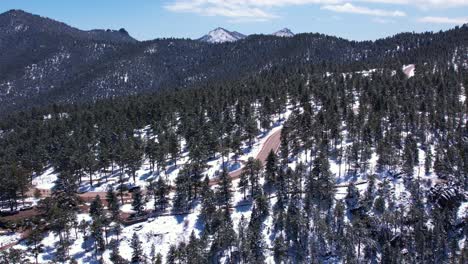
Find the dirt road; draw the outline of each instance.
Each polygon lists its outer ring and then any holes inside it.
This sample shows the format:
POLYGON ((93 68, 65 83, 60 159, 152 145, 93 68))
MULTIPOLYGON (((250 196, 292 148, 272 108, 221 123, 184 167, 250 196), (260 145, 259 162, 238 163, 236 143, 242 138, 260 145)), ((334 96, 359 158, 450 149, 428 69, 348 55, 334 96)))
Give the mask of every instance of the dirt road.
MULTIPOLYGON (((278 130, 269 136, 265 141, 260 151, 257 155, 256 158, 260 160, 264 166, 269 153, 272 150, 277 153, 280 144, 280 140, 281 130, 278 130)), ((78 195, 82 200, 86 202, 91 202, 98 194, 104 201, 105 195, 106 197, 106 192, 87 192, 78 195)), ((229 173, 231 180, 237 179, 241 176, 242 168, 236 170, 229 173)), ((41 190, 42 197, 47 197, 51 194, 50 190, 41 190)), ((210 181, 210 186, 218 185, 219 179, 214 179, 210 181)), ((128 197, 124 199, 127 200, 126 201, 132 198, 128 197)), ((175 188, 170 188, 173 189, 175 188)))
MULTIPOLYGON (((268 137, 264 143, 259 153, 257 154, 256 159, 258 159, 261 161, 262 165, 265 165, 268 155, 272 149, 275 153, 279 150, 280 142, 281 130, 278 130, 268 137)), ((236 170, 229 173, 231 180, 238 179, 240 176, 242 172, 242 168, 240 168, 236 170)), ((219 179, 214 179, 210 181, 210 186, 217 185, 219 181, 219 179)))
MULTIPOLYGON (((272 150, 277 153, 280 145, 280 140, 281 130, 278 130, 269 136, 265 141, 260 151, 257 155, 256 158, 260 160, 264 166, 269 153, 272 150)), ((79 196, 82 200, 86 202, 91 202, 98 194, 104 203, 106 202, 105 200, 106 192, 88 192, 86 193, 79 194, 79 196)), ((39 211, 35 208, 32 210, 19 212, 19 213, 10 217, 4 218, 2 219, 6 220, 16 220, 30 217, 34 215, 38 215, 39 211)), ((242 168, 236 170, 229 173, 231 180, 237 179, 241 176, 242 168)), ((43 190, 39 189, 42 197, 47 197, 51 195, 51 190, 43 190)), ((0 250, 1 251, 5 250, 17 244, 17 242, 6 245, 1 245, 0 250)), ((217 185, 220 179, 214 179, 209 182, 211 186, 217 185)), ((131 199, 130 194, 126 194, 124 199, 128 203, 131 199)), ((28 237, 26 234, 22 234, 22 238, 28 237)), ((82 210, 87 211, 83 207, 82 210)), ((170 188, 173 190, 175 188, 170 188)))

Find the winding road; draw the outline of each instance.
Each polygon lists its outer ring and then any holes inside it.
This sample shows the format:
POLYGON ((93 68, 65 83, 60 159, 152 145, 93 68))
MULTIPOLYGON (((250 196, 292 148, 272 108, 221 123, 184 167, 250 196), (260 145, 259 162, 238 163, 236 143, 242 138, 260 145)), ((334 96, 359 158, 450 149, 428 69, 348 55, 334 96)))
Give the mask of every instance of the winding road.
MULTIPOLYGON (((259 159, 264 166, 269 153, 272 149, 275 153, 279 150, 280 142, 281 130, 279 129, 270 135, 268 137, 263 144, 263 145, 256 157, 256 159, 259 159)), ((104 198, 107 192, 87 192, 78 195, 82 200, 86 202, 91 202, 98 194, 102 198, 104 198)), ((239 178, 242 172, 242 167, 238 169, 229 173, 230 179, 234 180, 239 178)), ((51 194, 50 190, 43 189, 39 189, 43 197, 47 197, 51 194)), ((219 179, 218 178, 210 180, 210 186, 214 186, 219 183, 219 179)), ((131 200, 131 197, 126 197, 125 201, 131 200)), ((175 190, 175 187, 170 189, 175 190)))
MULTIPOLYGON (((281 130, 277 130, 268 137, 264 143, 259 153, 257 154, 256 159, 259 159, 261 162, 264 166, 268 156, 268 155, 272 149, 275 153, 279 150, 280 142, 281 130)), ((229 173, 231 180, 238 179, 240 176, 242 172, 242 168, 240 168, 236 170, 229 173)), ((212 186, 217 185, 219 181, 219 179, 211 179, 209 185, 212 186)))
MULTIPOLYGON (((263 166, 265 164, 269 153, 272 149, 275 153, 278 151, 280 144, 280 139, 281 131, 280 129, 267 136, 269 137, 265 140, 261 149, 257 155, 256 158, 260 160, 263 166)), ((34 215, 39 215, 40 213, 35 207, 33 210, 23 211, 9 217, 2 218, 5 220, 15 220, 22 219, 30 217, 34 215)), ((79 194, 79 196, 82 200, 86 202, 90 202, 98 195, 103 198, 104 198, 107 192, 89 192, 85 193, 79 194)), ((230 178, 233 180, 239 178, 242 172, 242 167, 236 170, 229 173, 230 178)), ((17 244, 19 241, 5 245, 0 245, 0 251, 5 250, 17 244)), ((51 191, 47 189, 40 189, 42 197, 48 197, 51 195, 51 191)), ((209 182, 210 186, 214 186, 219 183, 219 179, 213 179, 209 182)), ((132 200, 128 193, 124 199, 126 202, 132 200)), ((22 233, 22 239, 28 236, 26 233, 22 233)), ((106 203, 105 199, 103 199, 103 203, 106 203)), ((176 189, 171 188, 173 192, 176 189)))

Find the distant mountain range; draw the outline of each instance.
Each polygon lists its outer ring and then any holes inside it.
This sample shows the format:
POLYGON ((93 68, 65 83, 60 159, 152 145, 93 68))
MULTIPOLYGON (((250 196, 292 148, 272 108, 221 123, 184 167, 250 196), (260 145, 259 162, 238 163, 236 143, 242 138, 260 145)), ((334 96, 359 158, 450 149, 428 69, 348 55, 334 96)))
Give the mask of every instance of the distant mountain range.
MULTIPOLYGON (((211 31, 198 40, 211 43, 217 43, 232 42, 240 40, 246 38, 247 36, 243 34, 236 31, 230 31, 220 27, 217 28, 211 31)), ((282 30, 275 32, 271 34, 272 36, 283 37, 293 37, 294 35, 290 29, 286 28, 282 29, 282 30)))
POLYGON ((229 31, 223 28, 219 27, 211 31, 198 40, 211 43, 233 42, 241 39, 243 39, 247 36, 235 31, 229 31))
POLYGON ((294 37, 295 34, 289 29, 288 28, 284 28, 284 29, 278 31, 272 34, 273 35, 279 37, 294 37))
POLYGON ((156 91, 160 89, 184 88, 209 82, 236 80, 281 67, 295 67, 301 65, 320 65, 320 71, 334 70, 332 65, 358 70, 364 67, 381 67, 382 63, 395 64, 395 68, 401 68, 401 64, 413 64, 430 62, 455 63, 461 66, 467 65, 468 29, 467 25, 443 32, 418 34, 410 33, 399 34, 382 40, 357 42, 317 33, 304 33, 295 35, 287 28, 269 35, 246 35, 218 28, 198 40, 168 38, 140 42, 131 37, 125 29, 83 31, 54 20, 17 10, 12 10, 0 15, 0 115, 11 111, 57 103, 84 102, 113 97, 156 91), (212 45, 221 42, 225 44, 212 45))

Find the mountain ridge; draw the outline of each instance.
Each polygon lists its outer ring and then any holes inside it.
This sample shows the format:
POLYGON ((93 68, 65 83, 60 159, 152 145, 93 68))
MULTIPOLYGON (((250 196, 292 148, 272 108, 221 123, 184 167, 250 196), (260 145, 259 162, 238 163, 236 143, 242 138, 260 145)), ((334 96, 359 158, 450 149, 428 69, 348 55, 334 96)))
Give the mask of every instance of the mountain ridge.
POLYGON ((211 31, 210 31, 210 32, 199 39, 198 40, 205 42, 213 43, 217 43, 232 42, 243 39, 247 36, 236 31, 230 31, 220 27, 219 27, 211 31))
MULTIPOLYGON (((445 32, 416 34, 406 33, 375 41, 358 42, 316 33, 301 33, 292 38, 281 38, 270 35, 251 35, 239 41, 227 42, 222 45, 213 45, 204 41, 181 39, 159 39, 148 41, 121 41, 102 37, 102 31, 91 33, 84 33, 63 23, 20 11, 11 11, 9 15, 0 14, 0 53, 3 54, 0 65, 0 109, 4 113, 54 103, 83 102, 141 93, 153 92, 162 89, 184 88, 218 80, 234 80, 285 65, 292 67, 303 64, 320 65, 341 64, 350 67, 349 71, 361 70, 359 63, 379 65, 384 59, 389 63, 400 63, 392 68, 401 68, 401 63, 410 64, 432 61, 452 61, 456 49, 465 49, 468 45, 468 26, 460 27, 445 32), (15 22, 23 20, 12 17, 11 12, 17 16, 25 16, 27 21, 33 20, 38 29, 14 30, 17 26, 29 24, 15 22), (430 52, 437 47, 438 52, 430 52)), ((458 52, 454 61, 462 65, 465 59, 466 53, 458 52)), ((113 34, 126 35, 126 31, 122 32, 103 32, 113 34)))
POLYGON ((293 37, 296 35, 288 28, 284 28, 280 30, 273 33, 272 34, 273 36, 282 37, 293 37))
POLYGON ((5 31, 10 30, 10 33, 23 33, 29 30, 37 31, 42 33, 57 34, 65 34, 80 38, 100 41, 127 42, 134 43, 138 41, 131 37, 127 31, 123 28, 118 30, 104 29, 81 30, 56 20, 46 17, 44 17, 26 12, 18 9, 12 9, 0 15, 0 30, 5 31))

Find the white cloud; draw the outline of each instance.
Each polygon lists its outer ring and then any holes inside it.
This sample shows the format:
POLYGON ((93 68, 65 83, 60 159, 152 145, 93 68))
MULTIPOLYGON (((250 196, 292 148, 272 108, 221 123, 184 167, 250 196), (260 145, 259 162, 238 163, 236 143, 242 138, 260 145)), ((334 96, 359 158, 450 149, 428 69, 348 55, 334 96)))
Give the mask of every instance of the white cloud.
POLYGON ((463 24, 468 23, 468 17, 455 18, 445 17, 440 17, 426 16, 428 17, 423 17, 417 20, 420 22, 425 23, 444 24, 460 25, 463 24))
POLYGON ((359 2, 376 3, 390 4, 403 5, 413 5, 420 8, 424 8, 425 9, 430 7, 435 8, 443 8, 463 6, 468 6, 468 0, 355 0, 359 2))
POLYGON ((380 24, 391 24, 396 23, 396 21, 391 19, 382 18, 380 17, 375 17, 377 18, 373 18, 372 21, 380 24))
POLYGON ((327 10, 340 13, 347 13, 358 14, 375 16, 382 17, 403 17, 407 15, 404 12, 400 11, 390 11, 379 9, 372 9, 365 7, 357 6, 353 5, 350 3, 346 3, 342 5, 326 5, 321 7, 321 9, 327 10))
POLYGON ((423 9, 436 9, 468 6, 468 0, 170 0, 164 7, 168 10, 173 12, 188 13, 193 13, 204 16, 219 16, 228 18, 232 21, 266 21, 279 17, 275 12, 282 7, 308 5, 320 5, 322 9, 328 10, 341 13, 351 13, 367 15, 378 17, 401 17, 406 16, 406 13, 396 10, 394 11, 385 9, 371 8, 359 5, 354 5, 358 2, 361 3, 384 4, 386 7, 390 5, 408 5, 423 9))
POLYGON ((277 17, 277 16, 254 5, 248 5, 244 3, 245 1, 230 1, 208 0, 196 0, 190 1, 184 0, 182 1, 176 1, 173 3, 165 6, 166 9, 174 12, 193 13, 206 16, 221 16, 239 20, 265 20, 277 17))

